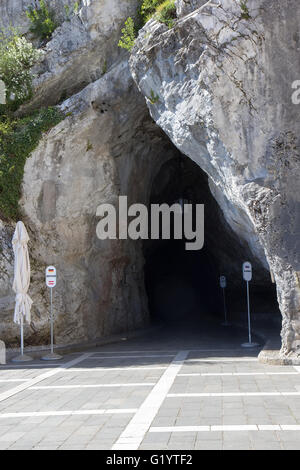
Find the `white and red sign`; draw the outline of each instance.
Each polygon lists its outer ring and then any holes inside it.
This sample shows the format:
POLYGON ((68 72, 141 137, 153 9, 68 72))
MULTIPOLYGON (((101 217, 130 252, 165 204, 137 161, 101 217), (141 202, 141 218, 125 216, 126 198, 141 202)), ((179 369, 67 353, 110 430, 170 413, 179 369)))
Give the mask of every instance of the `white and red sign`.
POLYGON ((250 262, 247 262, 243 263, 243 276, 244 280, 248 282, 252 280, 252 266, 250 262))
POLYGON ((46 283, 47 287, 52 288, 56 286, 56 269, 54 266, 50 266, 46 268, 46 283))

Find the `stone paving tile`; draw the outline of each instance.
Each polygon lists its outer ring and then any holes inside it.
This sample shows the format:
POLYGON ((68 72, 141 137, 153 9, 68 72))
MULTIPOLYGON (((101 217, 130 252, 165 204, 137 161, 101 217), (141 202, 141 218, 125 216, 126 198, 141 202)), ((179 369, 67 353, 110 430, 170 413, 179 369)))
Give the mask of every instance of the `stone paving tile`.
POLYGON ((213 441, 209 440, 205 440, 201 441, 196 441, 195 443, 194 450, 222 450, 223 446, 222 440, 217 440, 213 441))
POLYGON ((166 446, 168 443, 171 437, 171 434, 168 432, 164 433, 149 433, 147 434, 142 442, 143 445, 160 444, 160 443, 164 446, 166 446))
MULTIPOLYGON (((0 419, 0 449, 30 448, 37 449, 110 449, 134 415, 112 415, 93 415, 55 416, 0 419)), ((231 424, 289 424, 300 423, 300 397, 244 397, 202 397, 188 398, 184 397, 166 398, 153 421, 152 426, 180 426, 231 424)), ((79 410, 109 408, 139 408, 149 393, 152 387, 112 387, 107 389, 72 389, 26 390, 0 403, 0 413, 23 411, 79 410)), ((183 432, 145 433, 140 449, 172 449, 176 450, 207 449, 262 449, 299 448, 299 433, 278 431, 230 432, 183 432)), ((300 374, 285 376, 211 376, 177 377, 169 393, 300 391, 300 374)), ((157 382, 165 370, 123 370, 107 371, 100 369, 82 372, 74 370, 66 372, 61 371, 37 385, 68 385, 109 383, 113 384, 133 382, 157 382)), ((189 357, 206 357, 206 362, 185 362, 179 373, 208 373, 295 372, 294 367, 270 366, 256 362, 212 362, 211 359, 219 357, 216 352, 210 354, 192 351, 189 357)), ((86 360, 74 368, 91 368, 151 366, 168 366, 172 358, 141 358, 135 358, 86 360)), ((169 349, 170 344, 147 338, 95 349, 96 353, 115 350, 134 355, 130 350, 169 349)), ((15 369, 0 369, 0 378, 33 378, 50 368, 26 368, 15 369)), ((201 344, 203 348, 211 346, 211 341, 204 339, 201 344)), ((75 354, 64 357, 64 362, 79 356, 75 354)), ((245 352, 237 351, 231 355, 236 356, 245 352)), ((220 343, 226 347, 226 340, 221 339, 220 343)), ((18 383, 10 383, 9 388, 14 386, 18 383)))

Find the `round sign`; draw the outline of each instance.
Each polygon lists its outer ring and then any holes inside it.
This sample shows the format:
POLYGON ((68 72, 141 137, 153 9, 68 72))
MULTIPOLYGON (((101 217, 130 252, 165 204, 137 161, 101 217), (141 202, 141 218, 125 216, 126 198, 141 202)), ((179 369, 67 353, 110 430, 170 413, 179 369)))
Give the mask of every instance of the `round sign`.
POLYGON ((46 268, 46 283, 47 287, 52 288, 56 286, 56 269, 54 266, 50 266, 46 268))
POLYGON ((250 262, 246 262, 244 263, 243 264, 243 279, 248 282, 252 280, 252 266, 250 262))

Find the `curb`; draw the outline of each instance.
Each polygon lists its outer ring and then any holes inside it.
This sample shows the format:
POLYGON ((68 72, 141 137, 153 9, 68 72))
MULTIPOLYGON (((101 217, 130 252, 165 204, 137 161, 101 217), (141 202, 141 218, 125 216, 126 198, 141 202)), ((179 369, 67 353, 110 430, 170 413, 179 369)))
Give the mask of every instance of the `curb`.
MULTIPOLYGON (((95 340, 90 342, 78 343, 67 345, 54 345, 54 351, 58 353, 63 353, 68 354, 87 350, 93 348, 128 340, 133 339, 150 334, 160 329, 161 325, 151 327, 137 330, 127 333, 122 333, 102 338, 95 339, 95 340)), ((24 354, 30 354, 34 359, 38 359, 46 353, 50 351, 50 345, 42 346, 24 347, 24 354)), ((6 351, 7 361, 9 361, 16 355, 20 353, 20 348, 7 348, 6 351)))

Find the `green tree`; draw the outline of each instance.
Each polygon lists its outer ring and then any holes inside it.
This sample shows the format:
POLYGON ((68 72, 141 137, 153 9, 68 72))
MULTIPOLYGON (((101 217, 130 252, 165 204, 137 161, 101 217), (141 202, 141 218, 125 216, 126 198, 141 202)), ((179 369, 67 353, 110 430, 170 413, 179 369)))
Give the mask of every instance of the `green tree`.
POLYGON ((8 34, 3 32, 0 33, 0 79, 5 83, 6 89, 6 105, 0 105, 0 111, 4 112, 7 109, 15 109, 22 103, 30 98, 32 94, 32 79, 31 68, 38 60, 42 53, 35 48, 32 44, 23 37, 19 36, 16 31, 12 31, 8 34))

